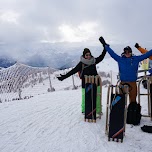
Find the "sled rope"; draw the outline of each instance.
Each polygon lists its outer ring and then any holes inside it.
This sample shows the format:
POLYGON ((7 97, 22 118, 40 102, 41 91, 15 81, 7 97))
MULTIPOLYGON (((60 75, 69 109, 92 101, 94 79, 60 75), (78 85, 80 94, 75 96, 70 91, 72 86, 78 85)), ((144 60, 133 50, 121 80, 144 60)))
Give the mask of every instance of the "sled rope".
POLYGON ((95 110, 96 112, 96 108, 94 109, 92 109, 92 110, 87 116, 91 115, 95 110))
POLYGON ((114 138, 120 134, 120 133, 124 131, 124 127, 121 129, 112 136, 112 138, 114 138))

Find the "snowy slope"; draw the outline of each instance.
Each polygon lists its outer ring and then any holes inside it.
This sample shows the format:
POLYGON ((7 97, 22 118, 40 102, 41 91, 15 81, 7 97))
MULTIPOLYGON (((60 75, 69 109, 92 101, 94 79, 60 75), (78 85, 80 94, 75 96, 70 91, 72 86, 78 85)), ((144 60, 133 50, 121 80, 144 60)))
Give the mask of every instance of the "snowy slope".
MULTIPOLYGON (((56 91, 54 92, 47 92, 47 88, 49 87, 49 83, 47 79, 42 83, 35 86, 24 89, 21 93, 30 95, 34 96, 32 98, 16 101, 6 102, 0 103, 0 152, 79 152, 116 152, 114 151, 121 152, 141 152, 145 151, 148 152, 152 152, 152 148, 151 143, 152 138, 151 134, 145 133, 141 131, 140 127, 144 125, 152 125, 150 118, 142 117, 140 126, 126 125, 126 135, 123 143, 112 142, 108 142, 107 134, 106 136, 105 131, 106 113, 107 91, 107 87, 103 85, 103 98, 102 96, 103 114, 101 120, 97 119, 97 123, 92 123, 84 122, 84 116, 81 112, 81 87, 76 90, 72 90, 72 82, 71 77, 61 82, 56 79, 54 76, 67 70, 63 71, 56 72, 51 76, 52 80, 52 84, 56 91)), ((98 70, 100 73, 100 70, 104 71, 113 70, 117 74, 116 68, 117 70, 116 63, 112 63, 109 59, 113 66, 107 65, 108 61, 105 60, 105 64, 98 64, 98 70)), ((141 101, 142 109, 142 113, 147 114, 147 98, 143 96, 141 101)), ((75 85, 80 86, 81 84, 81 80, 75 77, 75 85)), ((147 91, 145 89, 141 88, 142 93, 147 91)))
POLYGON ((123 152, 121 151, 127 152, 132 151, 137 152, 141 152, 145 151, 148 152, 152 151, 151 146, 151 142, 152 138, 151 134, 148 134, 141 131, 140 127, 145 124, 151 124, 150 119, 148 118, 142 118, 140 126, 136 126, 126 125, 126 135, 123 143, 109 142, 107 137, 105 134, 105 109, 106 104, 107 88, 103 88, 103 115, 101 120, 97 120, 97 123, 92 123, 84 122, 84 117, 81 113, 80 107, 81 103, 81 89, 75 90, 70 90, 58 91, 34 97, 28 100, 24 100, 21 102, 16 101, 7 103, 2 103, 0 106, 0 138, 0 151, 3 152, 78 152, 76 151, 83 152, 110 152, 108 151, 115 152, 123 152))

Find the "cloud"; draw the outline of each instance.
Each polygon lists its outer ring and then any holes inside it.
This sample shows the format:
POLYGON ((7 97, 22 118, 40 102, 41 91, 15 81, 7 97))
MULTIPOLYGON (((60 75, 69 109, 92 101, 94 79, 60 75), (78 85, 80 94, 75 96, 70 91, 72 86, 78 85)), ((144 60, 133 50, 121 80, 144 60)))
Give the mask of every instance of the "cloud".
POLYGON ((0 21, 1 23, 5 23, 5 22, 9 24, 9 23, 12 24, 10 23, 14 24, 18 24, 18 22, 19 14, 13 11, 9 10, 7 11, 6 9, 5 11, 1 11, 0 14, 0 21))
POLYGON ((85 23, 81 23, 81 24, 77 26, 72 25, 68 25, 62 24, 64 25, 59 26, 59 30, 61 34, 62 39, 61 40, 63 43, 64 41, 71 42, 81 42, 86 41, 91 38, 95 36, 96 34, 96 27, 98 26, 97 23, 91 22, 93 23, 89 22, 87 24, 87 22, 85 23))
MULTIPOLYGON (((91 37, 96 37, 103 33, 109 40, 112 35, 117 35, 117 39, 138 39, 141 34, 145 38, 150 39, 149 31, 151 28, 150 24, 151 24, 150 18, 152 15, 147 10, 151 9, 150 7, 152 3, 150 0, 147 0, 146 3, 141 0, 126 1, 128 0, 103 0, 102 2, 99 0, 94 1, 90 0, 78 0, 76 1, 62 0, 62 2, 58 0, 43 0, 45 1, 35 0, 32 1, 28 0, 22 0, 22 2, 18 0, 6 0, 6 2, 0 2, 3 8, 3 12, 0 16, 0 21, 6 21, 5 26, 0 25, 3 32, 7 33, 8 29, 9 29, 10 34, 18 30, 17 34, 28 39, 32 41, 38 41, 48 39, 52 41, 60 41, 64 38, 70 41, 68 37, 65 32, 65 30, 72 31, 71 35, 76 35, 76 31, 78 35, 81 31, 81 26, 88 28, 87 27, 88 23, 100 25, 96 29, 96 33, 91 37), (14 28, 10 28, 11 23, 14 28), (20 24, 15 26, 13 24, 20 24)), ((81 41, 81 37, 83 42, 84 39, 89 40, 88 35, 84 29, 81 36, 74 36, 77 41, 81 41), (77 39, 80 37, 80 40, 77 39)), ((91 28, 86 31, 91 32, 93 28, 91 28)), ((24 41, 24 38, 20 39, 24 41)), ((15 39, 13 36, 13 41, 15 39)))
MULTIPOLYGON (((126 45, 132 45, 137 42, 147 46, 146 47, 151 46, 151 34, 152 15, 150 12, 152 4, 152 0, 147 0, 146 2, 142 0, 134 0, 130 1, 126 0, 95 0, 97 1, 89 0, 78 0, 74 1, 64 0, 21 0, 7 0, 3 1, 0 1, 0 51, 1 54, 7 54, 19 57, 24 53, 26 58, 26 51, 24 50, 29 50, 29 54, 36 50, 37 46, 44 45, 48 43, 53 43, 57 45, 61 46, 60 50, 62 51, 62 46, 58 44, 62 42, 78 43, 82 43, 85 45, 94 45, 99 46, 98 38, 102 35, 110 44, 115 45, 119 44, 126 45)), ((69 49, 63 49, 63 51, 69 51, 69 49)), ((39 48, 45 48, 44 46, 39 48)))

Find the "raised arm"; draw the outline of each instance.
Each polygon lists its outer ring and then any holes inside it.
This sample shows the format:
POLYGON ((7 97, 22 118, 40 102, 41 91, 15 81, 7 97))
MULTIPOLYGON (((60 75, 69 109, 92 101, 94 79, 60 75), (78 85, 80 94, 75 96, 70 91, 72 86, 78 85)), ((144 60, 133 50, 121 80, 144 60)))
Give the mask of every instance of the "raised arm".
POLYGON ((150 57, 151 55, 152 57, 152 50, 149 51, 142 55, 138 56, 138 60, 141 61, 145 59, 150 57))
POLYGON ((114 60, 118 61, 121 57, 114 52, 107 44, 105 47, 105 48, 110 55, 114 60))
POLYGON ((103 60, 106 54, 106 52, 105 47, 102 53, 99 57, 96 58, 96 64, 97 64, 103 60))
MULTIPOLYGON (((145 49, 138 45, 140 44, 136 43, 135 46, 142 54, 146 54, 145 53, 149 51, 145 49)), ((149 59, 152 60, 152 56, 150 56, 149 59)))
POLYGON ((100 37, 99 40, 102 44, 104 48, 110 55, 114 60, 118 61, 121 57, 116 54, 109 46, 105 41, 103 37, 100 37))

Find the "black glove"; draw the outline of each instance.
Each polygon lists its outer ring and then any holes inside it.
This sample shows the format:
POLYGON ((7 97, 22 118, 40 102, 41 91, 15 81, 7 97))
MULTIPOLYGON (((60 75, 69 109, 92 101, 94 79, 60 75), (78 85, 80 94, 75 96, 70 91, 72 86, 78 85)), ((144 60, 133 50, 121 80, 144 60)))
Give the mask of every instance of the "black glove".
POLYGON ((59 74, 61 75, 57 77, 59 81, 62 81, 66 78, 65 75, 59 74))
POLYGON ((138 43, 136 43, 135 46, 137 48, 139 48, 140 47, 138 43))
POLYGON ((99 38, 100 43, 101 42, 104 48, 105 44, 106 46, 107 44, 102 36, 99 38))

